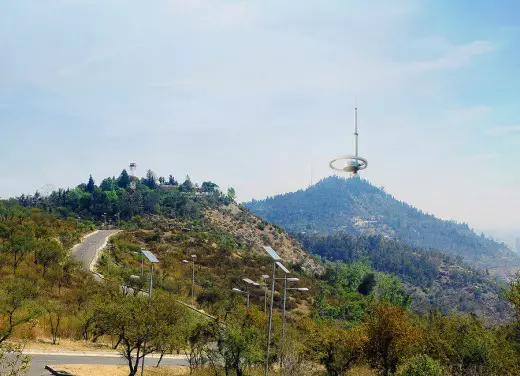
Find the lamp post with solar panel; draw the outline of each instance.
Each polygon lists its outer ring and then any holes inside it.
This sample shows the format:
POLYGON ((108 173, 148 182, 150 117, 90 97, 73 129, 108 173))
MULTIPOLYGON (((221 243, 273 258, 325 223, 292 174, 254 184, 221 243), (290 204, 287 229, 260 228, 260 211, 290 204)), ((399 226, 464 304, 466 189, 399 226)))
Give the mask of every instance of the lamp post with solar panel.
POLYGON ((268 326, 267 345, 265 367, 265 371, 264 375, 268 376, 269 362, 270 342, 271 338, 272 318, 274 298, 274 291, 276 274, 276 270, 277 262, 282 260, 280 256, 269 246, 263 246, 264 249, 273 261, 273 273, 271 282, 270 313, 269 312, 268 326))
MULTIPOLYGON (((153 253, 142 248, 141 251, 142 251, 143 261, 145 256, 150 263, 150 274, 149 291, 148 296, 149 294, 149 303, 150 301, 152 296, 153 280, 154 264, 159 262, 159 261, 153 253)), ((146 339, 143 345, 142 367, 141 370, 141 376, 144 376, 145 359, 146 339)))
MULTIPOLYGON (((278 279, 283 279, 284 283, 283 290, 283 299, 282 322, 282 332, 281 345, 281 349, 283 349, 285 337, 285 331, 286 309, 286 304, 287 286, 287 282, 296 282, 300 280, 297 278, 289 278, 286 276, 290 273, 288 269, 280 262, 276 262, 276 264, 284 273, 284 277, 282 278, 275 278, 278 279)), ((280 364, 282 364, 282 357, 280 357, 280 364)))

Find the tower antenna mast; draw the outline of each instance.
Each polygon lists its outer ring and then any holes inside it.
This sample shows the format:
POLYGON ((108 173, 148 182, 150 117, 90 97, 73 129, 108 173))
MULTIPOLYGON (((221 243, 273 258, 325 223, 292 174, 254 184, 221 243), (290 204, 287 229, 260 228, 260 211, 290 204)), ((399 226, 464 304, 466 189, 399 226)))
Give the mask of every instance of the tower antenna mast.
POLYGON ((358 155, 358 124, 357 107, 355 107, 355 129, 354 133, 355 139, 355 156, 357 159, 358 155))
POLYGON ((353 176, 357 175, 358 171, 365 169, 367 167, 368 163, 366 159, 359 156, 358 145, 358 119, 357 112, 358 108, 356 103, 354 118, 354 155, 346 155, 338 156, 332 159, 329 164, 330 168, 336 171, 351 173, 353 176), (338 163, 343 163, 343 166, 339 166, 338 163))

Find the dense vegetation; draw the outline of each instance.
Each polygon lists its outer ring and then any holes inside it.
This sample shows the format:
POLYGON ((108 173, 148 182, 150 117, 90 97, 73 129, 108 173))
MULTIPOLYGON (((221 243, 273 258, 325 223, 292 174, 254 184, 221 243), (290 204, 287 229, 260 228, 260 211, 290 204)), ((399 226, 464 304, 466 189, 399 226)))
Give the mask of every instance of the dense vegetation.
POLYGON ((275 224, 282 226, 288 231, 312 234, 331 234, 340 232, 352 234, 371 235, 377 234, 394 239, 398 239, 408 244, 425 249, 435 249, 451 254, 463 256, 471 260, 484 260, 490 264, 501 257, 505 257, 510 265, 519 262, 518 258, 503 245, 483 236, 477 235, 465 224, 441 220, 432 215, 423 212, 395 198, 380 188, 375 187, 365 180, 356 177, 347 179, 336 177, 330 177, 307 189, 267 198, 259 201, 255 200, 245 204, 254 213, 275 224))
POLYGON ((362 260, 377 271, 396 275, 410 286, 419 287, 410 289, 414 302, 413 306, 415 310, 425 313, 434 308, 446 313, 453 311, 472 312, 482 316, 488 322, 502 322, 510 319, 512 310, 502 298, 502 284, 493 278, 485 271, 476 270, 464 264, 461 258, 447 255, 437 251, 427 251, 379 236, 356 236, 344 234, 326 235, 304 235, 298 236, 307 250, 312 253, 320 256, 326 260, 354 263, 362 260))
MULTIPOLYGON (((481 320, 472 315, 442 314, 434 309, 425 315, 417 315, 411 312, 411 298, 398 277, 375 271, 366 261, 349 263, 339 262, 327 263, 323 273, 315 276, 302 272, 298 264, 290 264, 291 276, 301 278, 297 285, 310 287, 310 293, 292 293, 288 301, 288 335, 290 339, 283 347, 280 342, 280 317, 276 315, 272 363, 277 363, 281 354, 285 357, 285 375, 318 375, 324 373, 316 366, 321 363, 327 375, 343 375, 350 370, 368 366, 383 375, 401 371, 403 375, 418 374, 424 369, 459 375, 514 375, 519 364, 513 326, 505 326, 498 329, 487 329, 481 320)), ((223 362, 230 375, 253 374, 254 370, 262 367, 264 361, 266 317, 262 312, 264 307, 264 293, 261 287, 250 289, 253 308, 248 312, 244 310, 245 300, 242 296, 230 294, 232 286, 244 289, 243 276, 259 281, 262 274, 269 273, 270 261, 261 254, 239 244, 233 236, 215 228, 207 221, 180 221, 172 219, 148 217, 135 222, 136 229, 127 231, 114 238, 111 253, 117 266, 111 269, 111 278, 130 283, 127 275, 139 273, 139 260, 132 252, 142 246, 154 251, 161 261, 156 270, 157 287, 176 295, 182 300, 190 302, 190 267, 182 265, 182 260, 193 254, 197 254, 196 273, 196 301, 198 306, 225 321, 231 332, 224 335, 214 326, 198 326, 191 339, 197 358, 194 363, 218 368, 218 362, 223 362), (222 347, 212 348, 211 341, 221 343, 222 347), (230 348, 224 348, 224 341, 228 344, 230 348)), ((274 309, 280 310, 282 305, 281 284, 277 284, 274 309)), ((100 260, 100 270, 105 270, 105 257, 100 260)))
MULTIPOLYGON (((436 253, 418 253, 419 263, 411 262, 413 248, 385 261, 390 264, 386 274, 373 258, 383 256, 379 249, 400 253, 398 245, 381 238, 321 238, 330 245, 322 248, 323 255, 333 261, 303 260, 297 240, 292 240, 280 229, 260 220, 233 203, 233 191, 224 196, 211 182, 203 188, 192 185, 189 191, 176 184, 157 184, 151 187, 142 180, 134 193, 128 186, 104 190, 91 182, 69 191, 58 191, 47 197, 32 196, 0 202, 0 351, 0 363, 12 340, 27 341, 43 335, 55 343, 67 338, 114 346, 128 359, 129 375, 135 375, 140 357, 150 352, 185 354, 194 375, 198 372, 208 375, 261 375, 265 357, 267 316, 264 312, 264 291, 262 286, 251 288, 251 308, 246 309, 244 296, 231 292, 233 286, 245 290, 244 276, 260 282, 262 274, 271 274, 272 261, 257 249, 257 244, 277 243, 291 276, 301 280, 290 285, 309 287, 309 292, 291 291, 288 298, 285 342, 281 342, 282 283, 277 283, 274 297, 275 307, 270 365, 282 364, 281 375, 329 375, 364 374, 437 375, 516 375, 520 366, 520 317, 511 324, 490 328, 474 315, 456 314, 444 315, 434 309, 421 316, 412 311, 413 299, 401 279, 415 278, 424 289, 432 288, 428 279, 422 279, 413 270, 422 263, 450 263, 451 259, 436 253), (107 216, 119 213, 125 229, 110 240, 110 252, 103 252, 97 270, 107 278, 98 283, 66 251, 93 227, 91 220, 101 223, 107 216), (144 293, 134 294, 120 285, 131 285, 133 291, 148 290, 148 269, 143 279, 129 276, 141 276, 139 252, 142 246, 153 251, 161 261, 156 267, 152 300, 144 293), (190 302, 191 266, 181 261, 197 254, 195 266, 195 305, 214 315, 218 320, 210 320, 187 309, 177 301, 190 302), (103 198, 110 197, 116 191, 118 204, 109 211, 103 198), (336 251, 350 246, 361 249, 347 258, 336 251), (84 199, 71 204, 66 197, 80 193, 84 199), (410 262, 408 273, 392 269, 410 262), (153 206, 143 198, 152 196, 158 199, 153 206), (366 248, 356 242, 369 242, 366 248), (315 263, 319 268, 303 267, 315 263)), ((507 298, 520 310, 520 282, 514 282, 507 298)), ((321 244, 315 239, 311 247, 321 244)))
POLYGON ((148 170, 146 177, 139 180, 134 178, 135 190, 131 189, 132 179, 124 169, 118 178, 113 177, 103 179, 100 185, 96 185, 91 175, 87 183, 83 183, 72 189, 61 189, 52 192, 46 197, 37 192, 33 195, 23 195, 17 198, 20 205, 27 207, 38 207, 48 211, 55 212, 65 217, 70 216, 82 219, 89 219, 117 224, 122 220, 128 220, 135 216, 147 214, 152 215, 161 215, 180 218, 200 218, 205 209, 228 203, 234 199, 235 193, 233 188, 229 188, 226 194, 222 193, 216 184, 209 182, 203 182, 200 186, 191 182, 188 175, 183 183, 179 183, 171 176, 167 179, 163 177, 157 177, 153 171, 148 170))

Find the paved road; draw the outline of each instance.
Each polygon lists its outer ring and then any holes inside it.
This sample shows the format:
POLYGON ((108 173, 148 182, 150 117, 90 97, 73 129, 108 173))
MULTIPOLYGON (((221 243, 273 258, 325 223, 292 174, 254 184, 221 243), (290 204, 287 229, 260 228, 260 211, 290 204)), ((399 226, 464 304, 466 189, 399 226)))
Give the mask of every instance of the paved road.
POLYGON ((74 247, 72 251, 76 259, 84 265, 87 270, 89 270, 90 265, 94 258, 98 249, 101 248, 109 236, 117 232, 117 230, 100 230, 96 232, 89 235, 84 239, 82 243, 75 247, 74 247))
MULTIPOLYGON (((51 375, 49 371, 45 370, 45 365, 72 364, 92 364, 115 365, 127 365, 127 361, 122 357, 113 356, 109 357, 105 356, 78 356, 53 354, 31 355, 31 365, 27 376, 32 376, 51 375)), ((186 360, 180 357, 178 358, 164 358, 161 363, 162 366, 182 365, 187 365, 186 360)), ((158 360, 157 356, 145 358, 145 366, 155 366, 158 360)), ((59 366, 55 368, 59 370, 59 366)))
MULTIPOLYGON (((74 354, 60 354, 49 353, 45 354, 35 354, 31 355, 31 366, 27 376, 51 375, 45 368, 46 365, 73 364, 92 364, 115 365, 127 365, 127 361, 123 357, 117 356, 101 356, 98 354, 93 355, 83 354, 78 355, 74 354)), ((100 230, 89 235, 78 245, 72 249, 73 256, 84 265, 87 270, 89 270, 98 250, 103 247, 108 237, 117 232, 117 230, 100 230)), ((182 358, 166 358, 160 363, 165 366, 172 365, 187 365, 187 362, 182 358)), ((158 358, 155 356, 146 358, 146 365, 156 365, 158 358)))

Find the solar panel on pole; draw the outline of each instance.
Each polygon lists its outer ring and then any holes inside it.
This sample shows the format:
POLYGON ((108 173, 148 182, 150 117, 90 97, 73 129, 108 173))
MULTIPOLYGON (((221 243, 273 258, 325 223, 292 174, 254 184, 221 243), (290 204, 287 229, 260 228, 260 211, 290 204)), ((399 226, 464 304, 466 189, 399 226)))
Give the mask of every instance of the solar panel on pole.
POLYGON ((278 261, 282 260, 282 258, 269 246, 263 246, 264 250, 271 256, 273 260, 278 261))

